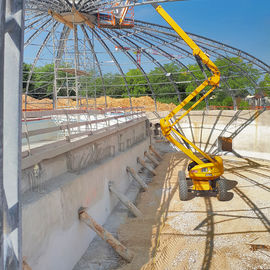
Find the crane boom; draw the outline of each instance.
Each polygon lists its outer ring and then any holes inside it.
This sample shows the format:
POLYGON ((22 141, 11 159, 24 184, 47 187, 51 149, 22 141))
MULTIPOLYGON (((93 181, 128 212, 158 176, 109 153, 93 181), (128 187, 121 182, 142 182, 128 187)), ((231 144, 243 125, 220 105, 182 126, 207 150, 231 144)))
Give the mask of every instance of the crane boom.
POLYGON ((172 131, 176 134, 183 140, 190 145, 197 151, 205 158, 212 163, 216 163, 216 160, 200 149, 193 143, 181 134, 179 132, 174 126, 185 116, 218 87, 220 80, 220 73, 217 67, 209 58, 199 47, 171 17, 163 8, 161 5, 155 4, 151 4, 155 9, 161 16, 172 28, 184 41, 192 50, 193 54, 203 72, 202 62, 211 72, 212 76, 205 79, 205 81, 200 85, 187 97, 173 110, 164 118, 160 122, 162 132, 165 137, 198 164, 204 164, 205 162, 197 157, 190 149, 188 149, 180 143, 173 137, 171 133, 172 131), (172 124, 170 121, 179 111, 195 97, 203 91, 207 86, 211 86, 211 89, 209 90, 200 98, 187 110, 176 120, 172 124))

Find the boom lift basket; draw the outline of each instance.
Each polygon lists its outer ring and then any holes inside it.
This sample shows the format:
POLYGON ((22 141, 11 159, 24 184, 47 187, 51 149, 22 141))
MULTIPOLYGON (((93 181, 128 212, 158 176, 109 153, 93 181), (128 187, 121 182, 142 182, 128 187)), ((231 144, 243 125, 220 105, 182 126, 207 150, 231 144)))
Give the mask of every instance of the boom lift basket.
POLYGON ((122 21, 115 15, 114 10, 110 11, 108 11, 98 12, 98 27, 101 28, 119 29, 124 28, 133 28, 134 26, 134 7, 128 7, 124 17, 122 21))
POLYGON ((98 14, 98 27, 101 28, 113 28, 115 25, 115 17, 113 11, 107 11, 100 13, 99 11, 98 14))

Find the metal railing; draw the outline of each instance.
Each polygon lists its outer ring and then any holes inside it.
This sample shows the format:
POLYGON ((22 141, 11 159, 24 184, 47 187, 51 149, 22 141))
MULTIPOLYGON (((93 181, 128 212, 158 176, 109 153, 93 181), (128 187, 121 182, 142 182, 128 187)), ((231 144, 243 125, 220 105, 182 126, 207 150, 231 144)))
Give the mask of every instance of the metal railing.
POLYGON ((97 110, 71 110, 37 111, 29 111, 23 113, 22 126, 23 127, 22 134, 22 159, 32 154, 34 148, 52 144, 56 142, 70 142, 76 140, 102 132, 116 128, 121 124, 130 122, 142 117, 145 115, 142 107, 134 107, 130 108, 116 108, 97 110))

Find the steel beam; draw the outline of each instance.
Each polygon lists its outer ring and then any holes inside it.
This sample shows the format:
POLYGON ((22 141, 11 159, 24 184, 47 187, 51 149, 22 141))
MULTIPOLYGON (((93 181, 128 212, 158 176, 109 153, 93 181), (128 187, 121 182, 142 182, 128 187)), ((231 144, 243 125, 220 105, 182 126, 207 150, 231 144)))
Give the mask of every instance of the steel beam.
POLYGON ((23 45, 24 20, 23 15, 23 0, 4 0, 0 2, 1 21, 0 32, 0 56, 1 61, 0 72, 0 100, 1 104, 0 121, 0 179, 1 205, 0 228, 1 232, 0 237, 0 269, 7 270, 14 270, 22 268, 21 244, 21 218, 20 185, 21 163, 21 101, 22 79, 23 45))
MULTIPOLYGON (((143 56, 144 55, 149 59, 164 72, 164 75, 168 74, 167 70, 164 67, 160 62, 151 55, 144 50, 142 52, 143 56)), ((172 79, 170 75, 168 78, 170 82, 174 88, 175 91, 178 95, 179 102, 181 102, 180 92, 179 91, 175 83, 172 79)), ((134 46, 138 49, 140 48, 136 43, 129 38, 125 37, 122 38, 128 43, 134 46)))
POLYGON ((130 91, 126 78, 126 76, 118 61, 117 60, 107 45, 104 41, 94 29, 92 30, 95 36, 100 43, 110 56, 113 61, 118 69, 123 78, 127 91, 129 98, 130 105, 131 109, 133 107, 132 104, 131 98, 130 91))
POLYGON ((84 26, 82 25, 81 24, 81 28, 84 35, 88 43, 91 50, 91 52, 94 58, 94 60, 97 65, 101 80, 102 84, 103 91, 105 99, 105 108, 107 108, 107 97, 105 84, 103 75, 99 61, 96 53, 94 49, 94 45, 91 41, 87 32, 84 26))
MULTIPOLYGON (((142 73, 145 78, 147 82, 147 84, 150 90, 151 90, 152 96, 154 100, 155 104, 155 110, 157 111, 156 95, 154 91, 153 90, 152 86, 148 77, 146 73, 143 68, 129 52, 125 50, 123 50, 123 52, 136 66, 142 73)), ((102 29, 103 34, 107 36, 107 38, 109 38, 113 44, 118 46, 119 47, 124 47, 113 37, 107 32, 106 32, 103 30, 102 29)), ((113 31, 112 33, 114 33, 113 31)))
POLYGON ((4 113, 3 111, 4 103, 3 99, 4 95, 4 85, 3 81, 4 77, 4 45, 5 27, 4 29, 5 21, 5 9, 6 9, 5 5, 5 1, 0 1, 0 268, 3 269, 4 265, 4 241, 3 237, 4 219, 4 211, 3 213, 4 206, 4 202, 3 198, 4 198, 3 174, 3 169, 4 171, 3 164, 3 131, 4 113))
MULTIPOLYGON (((197 42, 201 41, 201 43, 206 42, 207 45, 220 50, 231 54, 242 58, 252 63, 267 72, 270 72, 270 66, 265 63, 261 60, 251 55, 244 51, 223 43, 192 33, 188 32, 187 33, 191 38, 197 42)), ((173 29, 167 26, 160 25, 137 20, 134 21, 135 27, 139 28, 147 26, 148 27, 153 29, 153 32, 158 32, 175 37, 175 38, 179 38, 179 36, 175 33, 173 29)))

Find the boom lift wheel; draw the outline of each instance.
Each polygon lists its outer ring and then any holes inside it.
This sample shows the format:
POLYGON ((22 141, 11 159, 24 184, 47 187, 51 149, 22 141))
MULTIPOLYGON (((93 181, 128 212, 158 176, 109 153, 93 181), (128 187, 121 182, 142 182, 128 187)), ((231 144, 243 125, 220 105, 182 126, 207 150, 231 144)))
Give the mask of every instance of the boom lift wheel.
POLYGON ((219 179, 218 179, 216 183, 217 191, 217 199, 220 201, 225 201, 227 196, 226 182, 225 179, 221 178, 219 179))
POLYGON ((189 196, 188 186, 186 176, 184 171, 179 171, 178 175, 179 189, 179 196, 181 201, 185 201, 188 200, 189 196))

